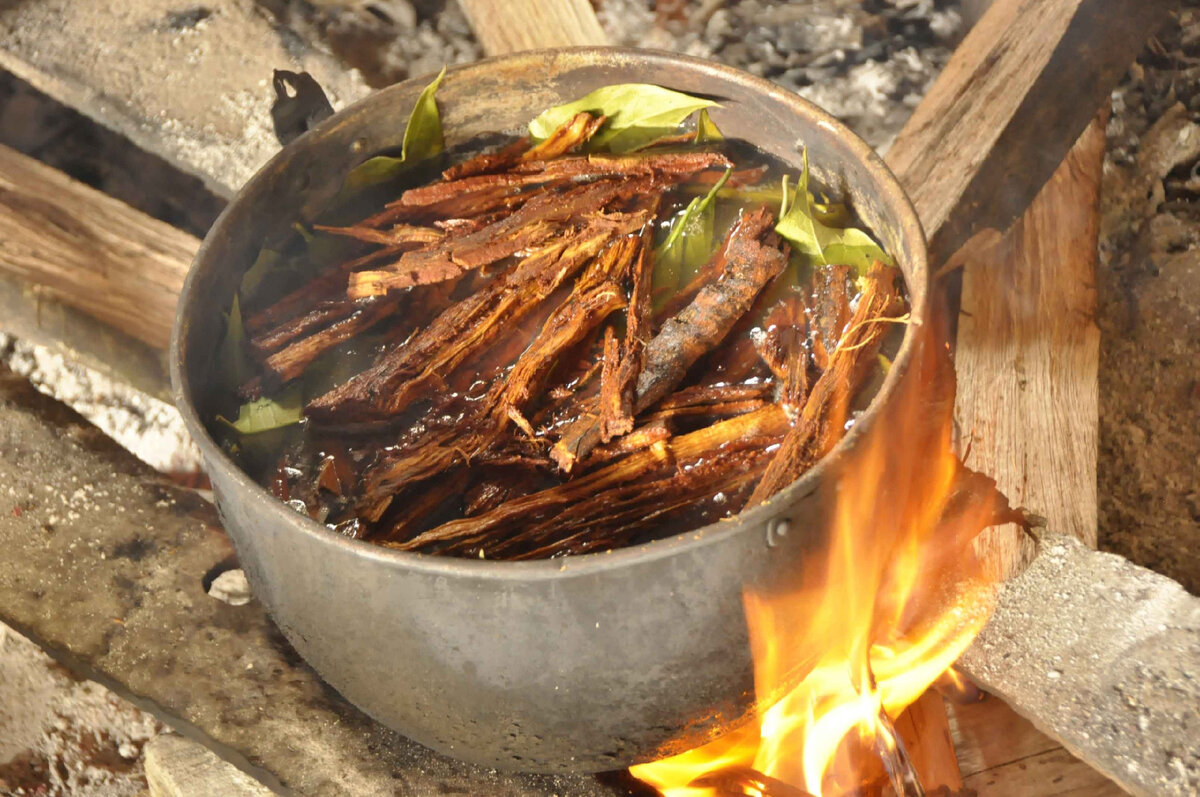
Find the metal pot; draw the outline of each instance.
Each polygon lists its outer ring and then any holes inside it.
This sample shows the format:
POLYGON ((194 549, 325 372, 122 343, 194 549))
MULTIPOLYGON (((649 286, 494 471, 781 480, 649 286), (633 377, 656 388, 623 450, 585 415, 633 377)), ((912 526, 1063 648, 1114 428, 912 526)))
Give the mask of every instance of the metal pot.
MULTIPOLYGON (((915 343, 908 334, 884 385, 858 423, 828 458, 769 503, 729 521, 636 548, 548 561, 517 563, 466 560, 397 552, 340 536, 283 505, 241 471, 219 448, 202 423, 211 405, 215 351, 222 327, 221 312, 268 231, 288 226, 313 194, 337 186, 348 169, 372 152, 400 146, 404 121, 425 81, 417 79, 384 89, 332 117, 282 150, 237 194, 206 237, 182 291, 170 356, 176 403, 203 455, 223 520, 254 591, 296 650, 339 692, 377 720, 442 753, 490 766, 544 772, 610 770, 700 743, 750 707, 753 685, 741 599, 743 585, 780 578, 803 554, 820 497, 875 417, 886 413, 907 371, 915 343)), ((808 146, 815 176, 849 200, 904 269, 915 320, 927 313, 928 279, 924 238, 912 205, 880 158, 842 124, 799 97, 758 78, 713 63, 662 53, 614 49, 568 49, 516 54, 450 70, 438 92, 448 147, 489 132, 519 129, 541 110, 611 83, 650 82, 721 101, 711 115, 726 135, 748 140, 799 169, 800 146, 808 146)))

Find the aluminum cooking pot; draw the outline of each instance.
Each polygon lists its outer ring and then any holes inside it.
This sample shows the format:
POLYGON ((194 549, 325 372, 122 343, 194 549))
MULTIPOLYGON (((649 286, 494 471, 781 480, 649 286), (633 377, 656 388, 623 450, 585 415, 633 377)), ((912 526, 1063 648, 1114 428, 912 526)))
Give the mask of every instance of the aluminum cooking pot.
MULTIPOLYGON (((822 463, 765 505, 700 530, 628 549, 561 559, 516 563, 459 559, 399 552, 346 538, 285 506, 243 473, 215 442, 201 421, 212 413, 215 357, 227 303, 269 231, 287 227, 316 193, 335 189, 351 167, 376 151, 399 147, 408 115, 426 79, 391 86, 338 113, 284 148, 238 193, 206 236, 183 288, 171 350, 171 371, 177 405, 201 450, 220 512, 255 594, 296 649, 327 682, 373 718, 440 752, 487 766, 545 772, 610 770, 695 745, 744 715, 752 701, 753 683, 741 597, 744 585, 771 583, 802 557, 820 495, 876 417, 886 413, 907 373, 914 347, 911 327, 882 388, 848 435, 822 463)), ((803 99, 763 80, 710 62, 662 53, 603 48, 527 52, 451 69, 438 92, 448 148, 490 132, 518 130, 542 110, 611 83, 649 82, 719 100, 711 115, 727 137, 744 138, 799 170, 801 146, 808 146, 814 175, 849 201, 903 268, 915 321, 927 314, 928 278, 924 237, 912 206, 880 158, 843 125, 803 99)))

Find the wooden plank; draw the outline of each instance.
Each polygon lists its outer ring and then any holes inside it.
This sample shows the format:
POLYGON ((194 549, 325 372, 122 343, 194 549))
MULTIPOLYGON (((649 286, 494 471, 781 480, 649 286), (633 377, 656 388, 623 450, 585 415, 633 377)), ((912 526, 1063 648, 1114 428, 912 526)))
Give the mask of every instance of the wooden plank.
POLYGON ((945 702, 958 762, 963 775, 963 793, 993 797, 1021 797, 1071 794, 1124 795, 1125 791, 1065 749, 1061 744, 1038 730, 1002 700, 985 694, 983 700, 969 703, 945 702))
POLYGON ((146 394, 167 402, 173 401, 164 349, 152 347, 72 307, 43 294, 37 286, 7 274, 0 268, 0 330, 32 343, 44 346, 74 362, 129 385, 146 394))
POLYGON ((922 785, 929 794, 945 789, 954 794, 962 790, 963 781, 952 738, 946 708, 941 697, 936 691, 927 690, 920 698, 906 709, 896 721, 895 727, 904 743, 922 785))
POLYGON ((1028 797, 1033 794, 1042 797, 1122 797, 1128 793, 1101 774, 1076 759, 1065 749, 1059 748, 966 777, 964 781, 965 793, 981 797, 1028 797))
POLYGON ((963 779, 1023 759, 1062 748, 1061 744, 1036 729, 1030 722, 1019 715, 1002 700, 986 695, 983 700, 964 704, 946 701, 950 730, 963 779))
POLYGON ((930 239, 932 258, 938 262, 959 249, 975 231, 989 227, 1005 230, 1023 211, 1057 167, 1147 39, 1165 19, 1173 4, 1167 0, 996 0, 963 41, 904 128, 885 158, 911 195, 930 239))
POLYGON ((556 0, 549 2, 542 0, 460 0, 460 4, 487 56, 540 48, 597 45, 608 45, 608 40, 588 0, 556 0))
MULTIPOLYGON (((1106 143, 1106 113, 1092 123, 1022 218, 1002 236, 977 237, 961 256, 965 262, 956 352, 958 376, 957 420, 968 465, 996 478, 999 487, 1014 503, 1045 519, 1046 527, 1096 545, 1099 332, 1094 320, 1100 182, 1106 143)), ((989 530, 981 542, 1002 578, 1028 562, 1034 546, 1015 526, 989 530)))
POLYGON ((144 748, 144 762, 150 797, 209 797, 214 794, 226 797, 270 797, 272 792, 255 780, 221 759, 201 744, 173 734, 162 734, 149 741, 144 748))
POLYGON ((194 237, 150 217, 12 149, 0 145, 0 271, 36 287, 38 293, 75 308, 155 348, 165 349, 169 343, 177 298, 199 241, 194 237))

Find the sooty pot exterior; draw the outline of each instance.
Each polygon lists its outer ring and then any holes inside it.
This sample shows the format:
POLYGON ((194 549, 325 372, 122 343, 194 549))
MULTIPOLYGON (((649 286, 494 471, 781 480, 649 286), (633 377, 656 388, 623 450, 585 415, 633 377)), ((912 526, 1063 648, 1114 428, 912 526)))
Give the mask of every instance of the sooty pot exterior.
MULTIPOLYGON (((237 468, 206 431, 222 312, 268 230, 282 229, 298 218, 301 206, 336 188, 347 170, 373 152, 400 146, 405 121, 424 81, 410 81, 381 91, 336 115, 285 148, 244 187, 208 234, 183 289, 171 353, 177 403, 203 454, 224 522, 255 592, 297 651, 339 692, 377 720, 442 753, 490 766, 544 772, 610 770, 703 742, 715 728, 741 717, 750 705, 753 686, 741 600, 743 585, 781 577, 801 555, 821 494, 832 488, 833 474, 875 416, 885 413, 912 351, 907 338, 880 393, 833 455, 771 502, 731 521, 633 549, 541 562, 511 563, 453 559, 400 553, 342 537, 278 502, 237 468)), ((848 199, 905 270, 915 318, 921 319, 928 296, 923 235, 909 202, 878 156, 839 123, 793 94, 751 76, 711 63, 664 54, 610 49, 577 49, 524 53, 450 70, 438 94, 448 147, 497 131, 516 131, 542 110, 611 83, 650 82, 719 100, 711 116, 727 136, 746 139, 799 169, 801 147, 808 147, 816 178, 848 199)))

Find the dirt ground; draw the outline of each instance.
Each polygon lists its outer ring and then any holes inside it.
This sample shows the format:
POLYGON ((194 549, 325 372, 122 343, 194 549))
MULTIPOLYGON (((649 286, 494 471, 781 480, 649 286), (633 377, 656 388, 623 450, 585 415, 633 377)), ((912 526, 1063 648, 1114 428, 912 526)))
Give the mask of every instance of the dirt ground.
POLYGON ((1190 1, 1168 28, 1152 41, 1115 96, 1104 182, 1097 322, 1101 331, 1099 382, 1099 534, 1101 547, 1174 578, 1192 593, 1200 594, 1200 201, 1200 60, 1200 3, 1190 1))

